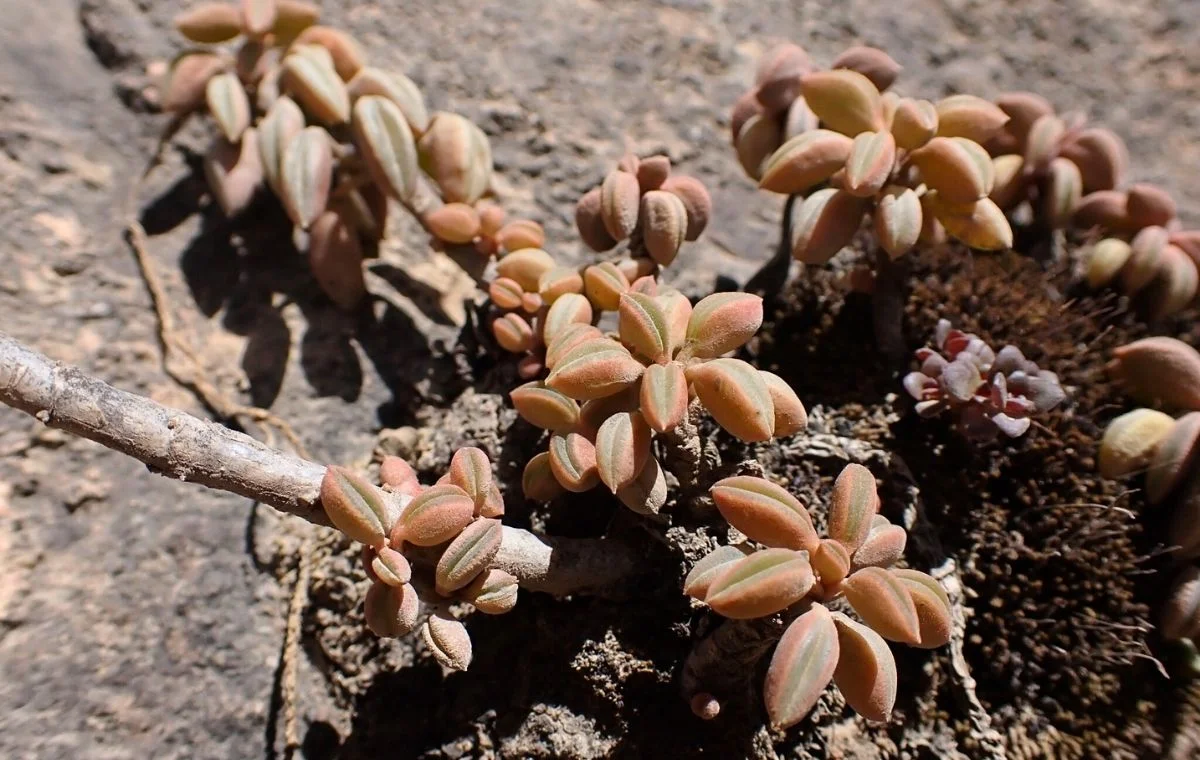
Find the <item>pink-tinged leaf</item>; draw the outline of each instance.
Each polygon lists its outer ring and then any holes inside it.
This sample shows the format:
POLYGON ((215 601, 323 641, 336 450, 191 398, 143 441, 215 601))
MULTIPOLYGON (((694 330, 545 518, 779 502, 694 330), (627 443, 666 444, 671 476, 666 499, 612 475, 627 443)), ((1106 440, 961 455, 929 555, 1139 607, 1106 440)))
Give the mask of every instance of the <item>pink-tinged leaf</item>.
POLYGON ((1027 418, 1014 418, 1002 413, 994 415, 990 421, 1002 432, 1009 437, 1017 437, 1027 432, 1031 425, 1031 420, 1027 418))
POLYGON ((420 608, 420 603, 415 588, 408 584, 396 587, 380 582, 374 582, 368 589, 364 603, 364 616, 368 629, 377 636, 388 638, 403 636, 411 632, 416 626, 420 608))
POLYGON ((849 550, 837 540, 825 538, 821 540, 817 550, 811 555, 811 563, 827 595, 834 591, 850 572, 852 559, 849 550))
POLYGON ((530 459, 523 472, 522 487, 525 497, 534 501, 549 502, 566 491, 559 482, 553 472, 549 452, 542 452, 530 459))
POLYGON ((593 441, 601 425, 610 417, 619 413, 637 411, 639 407, 639 388, 634 385, 615 394, 599 399, 590 400, 581 405, 579 425, 575 431, 593 441))
POLYGON ((870 205, 870 201, 834 187, 819 190, 806 197, 796 210, 793 219, 793 236, 792 257, 801 262, 812 266, 826 263, 852 242, 870 205))
POLYGON ((241 7, 242 26, 247 35, 256 38, 262 37, 272 30, 276 22, 277 14, 276 0, 242 0, 241 7))
POLYGON ((920 626, 920 641, 913 645, 921 648, 930 649, 939 647, 949 642, 952 632, 953 622, 949 597, 939 583, 926 573, 908 569, 894 569, 889 572, 901 581, 909 590, 916 608, 920 626))
POLYGON ((886 643, 876 632, 840 613, 835 612, 831 614, 838 632, 839 657, 833 680, 849 706, 869 721, 889 721, 896 697, 898 680, 894 657, 886 643))
POLYGON ((638 293, 628 292, 620 295, 619 308, 619 332, 622 342, 634 353, 652 362, 666 362, 672 357, 673 349, 669 325, 666 315, 654 297, 638 293))
POLYGON ((547 350, 545 360, 545 364, 548 369, 554 369, 560 359, 576 347, 592 340, 602 338, 604 334, 594 326, 575 323, 566 327, 550 341, 547 341, 547 350))
POLYGON ((593 310, 589 301, 581 294, 567 293, 556 299, 546 314, 542 333, 543 341, 548 344, 564 333, 569 326, 579 324, 590 326, 593 316, 593 310))
POLYGON ((883 568, 867 567, 852 573, 843 583, 842 588, 848 601, 865 623, 885 638, 907 644, 917 644, 920 640, 920 625, 917 611, 911 596, 903 582, 883 568))
POLYGON ((468 494, 457 486, 450 484, 438 484, 417 495, 402 512, 391 533, 391 545, 398 547, 403 541, 419 546, 435 546, 452 539, 475 519, 475 503, 468 494))
POLYGON ((605 338, 588 341, 578 346, 559 358, 545 381, 547 386, 578 400, 597 399, 612 395, 634 384, 640 379, 645 367, 630 355, 629 351, 614 340, 605 338))
POLYGON ((376 579, 390 586, 401 586, 409 582, 412 576, 411 567, 405 557, 399 552, 387 546, 379 548, 375 553, 371 563, 371 567, 376 579))
POLYGON ((174 25, 183 36, 192 41, 207 44, 215 44, 235 39, 242 31, 242 20, 237 5, 225 2, 202 2, 191 7, 174 18, 174 25))
POLYGON ((700 601, 704 601, 711 583, 727 566, 752 554, 754 550, 746 544, 722 545, 706 555, 695 564, 689 572, 684 581, 683 588, 684 593, 700 601))
POLYGON ((752 539, 769 546, 813 552, 817 550, 819 539, 809 514, 801 502, 781 487, 763 478, 754 476, 736 476, 719 481, 711 487, 710 493, 721 514, 732 526, 752 539))
POLYGON ((767 549, 755 553, 726 567, 710 584, 705 601, 715 612, 730 619, 750 619, 773 614, 803 599, 816 582, 806 553, 783 549, 767 549))
POLYGON ((651 432, 639 412, 623 412, 610 416, 598 429, 595 444, 597 469, 601 480, 614 493, 633 483, 645 466, 650 455, 651 432))
POLYGON ((603 311, 614 311, 618 309, 620 296, 630 289, 630 281, 618 266, 611 261, 586 267, 583 274, 585 293, 596 309, 603 311))
POLYGON ((485 518, 497 518, 502 517, 505 513, 505 505, 503 496, 496 482, 494 480, 482 504, 477 507, 477 516, 485 518))
POLYGON ((475 447, 465 447, 455 451, 447 473, 449 482, 462 488, 474 501, 477 513, 490 496, 494 485, 491 463, 485 452, 475 447))
POLYGON ((1168 641, 1177 639, 1192 638, 1200 634, 1200 568, 1192 566, 1185 569, 1179 576, 1174 583, 1161 612, 1159 627, 1162 637, 1168 641))
POLYGON ((807 427, 807 413, 802 402, 789 384, 776 374, 763 370, 759 370, 760 375, 766 384, 773 403, 775 420, 773 434, 776 438, 794 435, 807 427))
POLYGON ((845 187, 848 192, 858 197, 873 197, 880 192, 893 172, 896 156, 896 144, 891 132, 863 132, 855 137, 845 167, 845 187))
POLYGON ((657 459, 652 454, 634 481, 616 492, 617 498, 629 509, 639 514, 648 515, 657 515, 665 505, 668 493, 665 475, 657 459))
POLYGON ((1190 412, 1177 420, 1156 448, 1147 472, 1146 487, 1148 501, 1152 504, 1159 504, 1184 483, 1187 476, 1196 470, 1200 452, 1200 412, 1190 412))
POLYGON ((499 277, 489 284, 488 291, 491 302, 501 309, 512 310, 521 308, 523 303, 524 291, 516 281, 506 277, 499 277))
POLYGON ((865 540, 854 553, 852 568, 857 569, 864 567, 888 567, 900 559, 903 555, 907 539, 907 533, 903 527, 888 523, 886 519, 879 515, 875 515, 876 521, 865 540))
POLYGON ((461 622, 440 612, 435 612, 427 620, 422 629, 422 638, 436 660, 443 666, 453 670, 466 671, 472 659, 472 646, 469 634, 461 622))
POLYGON ((522 353, 533 349, 535 338, 533 328, 525 318, 515 313, 509 313, 501 316, 492 323, 493 334, 501 348, 512 353, 522 353))
POLYGON ((1134 398, 1147 404, 1160 401, 1170 406, 1191 411, 1200 411, 1200 354, 1191 346, 1177 339, 1168 337, 1153 337, 1142 339, 1113 350, 1113 362, 1108 366, 1114 378, 1119 381, 1134 398))
POLYGON ((828 179, 844 166, 854 142, 845 135, 826 129, 816 129, 798 134, 785 142, 766 159, 762 166, 760 188, 775 192, 789 194, 804 193, 816 185, 828 179))
POLYGON ((656 299, 662 308, 667 320, 672 347, 680 347, 687 341, 687 332, 693 308, 687 297, 677 290, 660 288, 656 299))
POLYGON ((436 566, 435 576, 438 593, 445 595, 467 585, 486 569, 500 549, 503 531, 500 521, 495 519, 479 519, 467 526, 445 549, 436 566))
POLYGON ((829 535, 840 542, 853 552, 865 541, 872 525, 872 519, 878 511, 879 501, 875 478, 867 468, 858 464, 849 464, 842 471, 834 483, 829 521, 829 535))
POLYGON ((837 628, 829 611, 820 604, 815 604, 791 623, 780 640, 771 659, 764 686, 764 701, 772 726, 777 729, 785 729, 798 723, 806 717, 832 679, 840 657, 839 638, 837 628))
POLYGON ((723 358, 692 365, 685 370, 685 376, 692 386, 701 403, 721 427, 742 441, 757 442, 769 440, 773 435, 775 424, 774 405, 765 381, 755 368, 743 361, 729 358, 723 358))
POLYGON ((394 517, 390 512, 379 490, 353 471, 339 466, 328 466, 321 484, 320 493, 321 503, 331 522, 349 538, 372 547, 378 548, 384 545, 394 517))
POLYGON ((542 382, 532 382, 521 386, 510 392, 510 398, 519 415, 528 422, 540 428, 558 433, 566 433, 574 429, 579 421, 580 409, 578 403, 566 395, 546 387, 542 382))
POLYGON ((645 420, 653 430, 662 433, 675 429, 687 414, 688 396, 687 382, 682 364, 675 362, 665 364, 657 364, 647 367, 640 386, 640 407, 645 420))
POLYGON ((583 281, 582 274, 574 267, 556 267, 541 275, 539 279, 538 291, 545 303, 552 304, 560 297, 569 293, 583 294, 583 281))
POLYGON ((417 474, 405 460, 399 457, 389 455, 384 457, 380 464, 379 475, 381 483, 393 492, 404 495, 413 496, 420 490, 417 474))
POLYGON ((332 157, 331 138, 325 130, 319 127, 307 127, 294 136, 289 142, 284 154, 280 173, 281 199, 286 210, 294 223, 303 228, 307 228, 326 210, 332 179, 332 157))
POLYGON ((941 399, 933 399, 925 401, 919 402, 913 407, 920 417, 930 417, 934 416, 941 410, 943 403, 941 399))
POLYGON ((978 367, 973 360, 963 357, 951 362, 943 369, 941 380, 941 386, 950 397, 961 402, 968 401, 973 398, 977 390, 983 381, 978 367))
POLYGON ((936 383, 931 383, 931 378, 920 372, 909 372, 903 379, 903 386, 910 396, 916 400, 920 401, 926 399, 927 389, 932 390, 937 388, 936 383))
POLYGON ((497 275, 516 281, 525 292, 534 293, 539 292, 539 284, 543 275, 555 269, 554 259, 544 250, 533 248, 514 251, 501 258, 497 264, 497 275))
POLYGON ((491 615, 507 613, 513 609, 517 601, 519 588, 518 579, 506 572, 492 568, 480 574, 475 580, 462 590, 462 596, 480 612, 491 615))
POLYGON ((599 481, 599 473, 597 467, 596 451, 593 443, 579 434, 571 433, 567 435, 556 434, 551 437, 549 448, 551 470, 558 481, 565 489, 574 493, 582 493, 596 486, 599 481))
POLYGON ((763 310, 761 297, 752 294, 737 292, 726 292, 711 295, 701 300, 692 310, 686 331, 687 351, 692 356, 703 358, 713 358, 734 350, 750 340, 762 324, 763 310))

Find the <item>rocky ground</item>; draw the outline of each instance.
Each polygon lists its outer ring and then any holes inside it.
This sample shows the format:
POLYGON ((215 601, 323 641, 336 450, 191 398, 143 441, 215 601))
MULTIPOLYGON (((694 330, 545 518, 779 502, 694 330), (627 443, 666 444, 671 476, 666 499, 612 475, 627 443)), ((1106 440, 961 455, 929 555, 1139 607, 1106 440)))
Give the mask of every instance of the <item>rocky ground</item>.
MULTIPOLYGON (((819 730, 770 737, 747 715, 700 726, 678 698, 677 674, 696 620, 682 599, 665 592, 687 547, 666 553, 660 583, 623 602, 526 597, 516 613, 472 626, 480 645, 472 671, 445 679, 433 661, 406 642, 381 645, 362 635, 354 606, 362 590, 344 547, 240 499, 161 479, 130 460, 0 409, 0 756, 14 758, 214 758, 278 756, 283 746, 277 679, 296 548, 307 539, 318 542, 296 695, 303 757, 701 756, 979 757, 951 685, 932 683, 946 674, 946 660, 901 662, 906 674, 935 698, 902 705, 922 729, 865 732, 830 703, 818 709, 819 730)), ((145 111, 145 71, 183 45, 169 28, 178 4, 125 0, 0 0, 0 330, 119 386, 204 416, 212 412, 165 375, 154 311, 121 229, 131 213, 140 216, 181 337, 197 348, 205 376, 232 399, 265 406, 293 425, 316 460, 364 461, 382 428, 415 427, 390 441, 431 471, 464 442, 498 446, 511 417, 492 397, 512 377, 488 360, 463 368, 453 316, 425 283, 462 279, 428 257, 425 241, 410 224, 397 227, 371 285, 386 296, 369 314, 347 317, 322 298, 296 257, 279 213, 266 202, 246 221, 227 223, 206 201, 194 167, 201 130, 184 131, 134 199, 129 193, 153 148, 163 118, 145 111)), ((553 253, 580 257, 570 224, 573 203, 630 144, 641 154, 662 151, 713 189, 716 220, 669 276, 693 296, 750 275, 774 246, 780 204, 746 182, 727 143, 726 114, 765 46, 786 37, 826 62, 855 41, 883 46, 905 66, 899 90, 914 95, 1036 89, 1063 109, 1080 108, 1127 138, 1137 179, 1159 182, 1175 194, 1186 222, 1200 223, 1200 101, 1200 26, 1190 1, 1009 3, 966 0, 871 2, 506 0, 506 2, 324 2, 326 20, 357 35, 375 63, 407 71, 434 107, 468 114, 490 134, 507 207, 545 223, 553 253)), ((1132 733, 1116 752, 1078 715, 1090 707, 1055 681, 1029 707, 1059 715, 1053 721, 1003 718, 1011 731, 1076 732, 1073 741, 1012 740, 1012 747, 1062 746, 1062 756, 1153 755, 1172 722, 1127 693, 1094 709, 1131 710, 1153 736, 1132 733)), ((1021 650, 977 649, 971 665, 995 678, 980 690, 991 711, 1001 716, 1005 689, 1052 678, 1023 666, 1021 650)), ((881 434, 877 415, 822 374, 804 400, 826 404, 831 434, 881 434)), ((821 289, 796 293, 801 317, 779 319, 775 343, 803 348, 814 363, 843 344, 793 339, 795 329, 838 336, 821 325, 821 289)), ((516 507, 513 518, 582 534, 603 530, 611 507, 609 512, 536 514, 516 507)), ((934 286, 915 296, 970 312, 979 302, 934 286)), ((819 460, 793 471, 816 491, 836 469, 819 460)), ((989 523, 958 516, 947 523, 965 537, 989 523)), ((940 510, 961 491, 946 486, 926 498, 940 510)), ((868 371, 855 384, 882 403, 868 371)), ((1040 457, 1036 447, 1014 458, 1018 468, 1040 457)), ((964 561, 969 540, 945 542, 964 561)), ((917 303, 909 313, 917 325, 930 318, 917 303)), ((1019 519, 1000 531, 1037 530, 1019 519)), ((981 318, 978 330, 1004 330, 981 318)))

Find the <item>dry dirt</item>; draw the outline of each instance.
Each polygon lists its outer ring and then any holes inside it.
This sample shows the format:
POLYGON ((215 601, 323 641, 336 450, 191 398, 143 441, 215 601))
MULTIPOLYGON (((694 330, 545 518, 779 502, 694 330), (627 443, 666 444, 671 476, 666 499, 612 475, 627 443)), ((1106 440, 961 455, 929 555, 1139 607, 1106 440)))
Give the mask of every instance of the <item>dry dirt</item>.
MULTIPOLYGON (((459 333, 423 280, 453 276, 427 259, 425 242, 411 225, 399 225, 371 282, 388 297, 354 318, 336 311, 308 278, 276 208, 260 203, 247 221, 227 222, 207 203, 193 170, 203 131, 193 127, 180 135, 133 205, 128 196, 163 123, 142 101, 146 67, 181 48, 169 25, 178 4, 143 0, 0 0, 0 330, 123 388, 202 415, 210 412, 164 375, 154 313, 120 228, 131 209, 141 216, 183 335, 198 348, 213 382, 239 400, 267 406, 296 427, 314 458, 337 463, 364 460, 381 428, 427 427, 410 450, 431 473, 457 444, 476 443, 498 455, 508 483, 520 467, 511 452, 529 443, 495 397, 513 376, 459 333)), ((728 146, 725 113, 751 77, 757 53, 779 38, 797 41, 823 62, 856 41, 883 46, 905 66, 899 90, 924 96, 1034 88, 1064 109, 1081 108, 1128 139, 1136 177, 1173 190, 1186 222, 1200 224, 1200 37, 1194 0, 1062 0, 1053 4, 962 0, 733 1, 449 0, 373 3, 323 2, 327 20, 358 35, 374 63, 407 71, 434 107, 468 114, 490 134, 508 209, 543 222, 556 255, 582 256, 569 226, 574 202, 630 144, 641 154, 662 151, 713 189, 716 211, 711 230, 668 275, 693 296, 747 278, 774 246, 780 204, 745 181, 728 146)), ((283 754, 277 678, 294 553, 308 529, 237 498, 158 478, 139 464, 0 408, 0 758, 274 758, 283 754)), ((583 500, 542 513, 512 506, 513 520, 576 536, 618 530, 646 543, 653 579, 625 601, 525 597, 516 613, 471 624, 478 650, 472 671, 448 677, 410 642, 380 644, 362 635, 355 607, 363 586, 343 545, 320 543, 300 666, 298 700, 303 757, 925 757, 977 756, 940 656, 901 659, 910 694, 900 707, 917 728, 865 729, 827 697, 811 726, 769 736, 753 702, 708 725, 694 720, 678 696, 677 673, 694 631, 708 624, 672 590, 683 562, 698 546, 677 535, 666 549, 610 505, 583 500)), ((1006 727, 1039 735, 1012 743, 1077 757, 1155 756, 1174 719, 1117 698, 1094 709, 1132 711, 1148 733, 1096 740, 1053 674, 1032 673, 1005 648, 975 651, 972 666, 991 671, 983 696, 1006 727), (1029 706, 1059 717, 1021 722, 1001 701, 1045 680, 1029 706)), ((810 386, 831 434, 880 434, 878 415, 822 373, 810 386)), ((940 531, 948 551, 968 560, 972 535, 990 524, 958 515, 940 531)), ((817 494, 840 464, 837 457, 789 467, 789 475, 817 494)), ((845 384, 881 400, 891 390, 870 371, 845 384)), ((789 329, 815 329, 828 302, 816 298, 789 329)), ((845 345, 787 338, 781 344, 846 352, 845 345)), ((964 490, 930 488, 937 509, 964 490)), ((947 308, 978 309, 977 299, 946 297, 947 308)), ((1151 683, 1152 668, 1126 670, 1126 678, 1151 683)), ((1037 444, 1014 461, 1032 467, 1040 456, 1037 444)), ((1029 521, 997 527, 1020 540, 1029 521)), ((986 558, 1025 567, 999 550, 986 558)), ((986 573, 965 578, 992 590, 986 573)), ((1089 398, 1096 415, 1116 413, 1089 398)))

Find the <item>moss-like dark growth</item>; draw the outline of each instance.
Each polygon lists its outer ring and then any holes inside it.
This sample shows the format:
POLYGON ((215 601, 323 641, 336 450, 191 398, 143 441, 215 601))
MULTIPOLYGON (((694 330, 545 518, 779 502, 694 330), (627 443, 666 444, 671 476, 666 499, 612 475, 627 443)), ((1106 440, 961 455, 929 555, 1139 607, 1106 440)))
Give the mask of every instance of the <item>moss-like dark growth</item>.
MULTIPOLYGON (((1123 484, 1100 479, 1095 468, 1096 447, 1108 421, 1131 405, 1103 376, 1111 348, 1150 334, 1118 296, 1074 292, 1065 266, 1047 271, 1030 259, 1013 254, 975 255, 958 247, 947 247, 912 258, 913 283, 904 321, 911 350, 930 343, 939 317, 986 339, 996 348, 1013 342, 1042 367, 1058 373, 1071 398, 1021 438, 976 448, 957 435, 947 420, 917 418, 898 378, 911 367, 888 367, 874 349, 868 297, 848 292, 848 280, 831 269, 811 269, 789 289, 755 347, 762 366, 778 370, 811 408, 819 404, 841 434, 866 439, 898 456, 913 474, 926 514, 936 527, 944 549, 957 560, 971 598, 965 651, 982 701, 1002 731, 1034 756, 1157 756, 1171 730, 1172 687, 1152 661, 1150 621, 1166 578, 1155 555, 1157 533, 1141 519, 1143 501, 1123 484)), ((1194 312, 1167 326, 1177 334, 1196 319, 1194 312)))

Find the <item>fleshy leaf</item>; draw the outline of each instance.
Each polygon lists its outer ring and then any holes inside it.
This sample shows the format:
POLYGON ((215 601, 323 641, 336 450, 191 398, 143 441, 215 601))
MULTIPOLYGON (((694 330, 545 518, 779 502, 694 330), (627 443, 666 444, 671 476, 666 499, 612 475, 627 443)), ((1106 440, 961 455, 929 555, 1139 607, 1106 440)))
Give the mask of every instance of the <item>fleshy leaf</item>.
POLYGON ((790 624, 776 647, 768 669, 764 686, 764 700, 772 726, 778 730, 795 725, 806 717, 832 679, 840 657, 839 638, 837 628, 829 611, 820 604, 815 604, 790 624))

